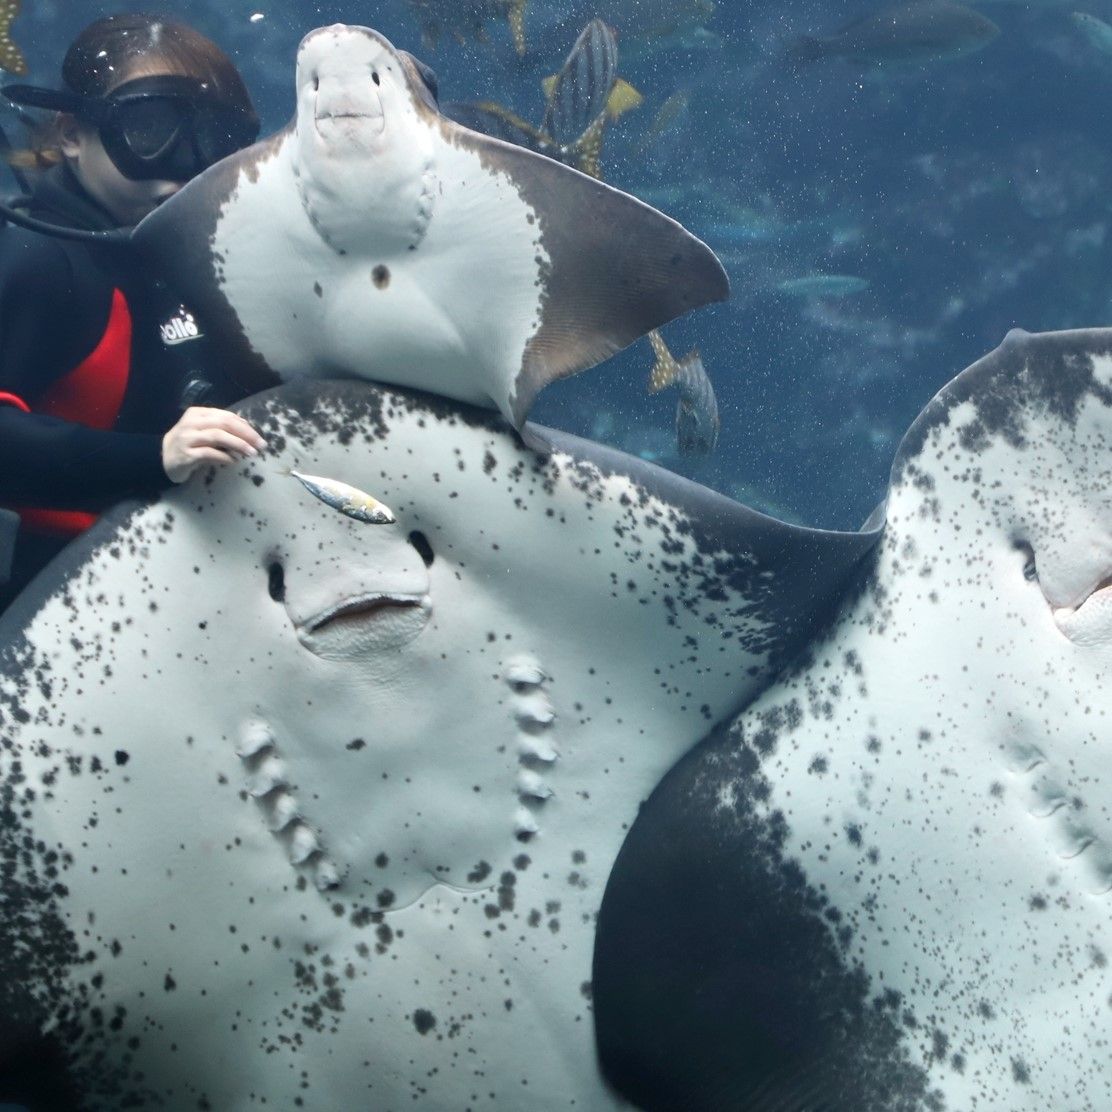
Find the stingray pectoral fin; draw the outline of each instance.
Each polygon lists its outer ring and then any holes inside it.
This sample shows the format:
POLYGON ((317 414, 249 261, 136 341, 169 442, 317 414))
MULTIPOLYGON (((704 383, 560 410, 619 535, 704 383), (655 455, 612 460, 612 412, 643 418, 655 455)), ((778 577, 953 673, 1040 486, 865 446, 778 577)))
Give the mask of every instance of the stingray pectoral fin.
MULTIPOLYGON (((243 184, 257 185, 261 168, 274 159, 289 128, 211 166, 144 218, 131 233, 130 245, 145 268, 164 280, 204 325, 202 335, 210 337, 213 364, 210 370, 220 385, 220 392, 229 399, 237 399, 278 384, 279 376, 250 342, 235 306, 228 298, 225 281, 225 256, 213 247, 221 220, 243 184)), ((268 251, 270 268, 265 277, 275 285, 289 284, 295 277, 299 259, 294 251, 268 251)), ((259 220, 250 233, 256 241, 270 241, 277 237, 275 221, 259 220)), ((265 203, 255 202, 256 211, 266 211, 265 203)))
POLYGON ((527 344, 509 399, 513 419, 519 426, 538 392, 549 383, 596 365, 651 330, 691 310, 729 297, 729 280, 721 264, 709 247, 673 220, 635 198, 545 157, 445 123, 459 143, 476 148, 490 171, 506 173, 536 217, 543 262, 539 327, 527 344))

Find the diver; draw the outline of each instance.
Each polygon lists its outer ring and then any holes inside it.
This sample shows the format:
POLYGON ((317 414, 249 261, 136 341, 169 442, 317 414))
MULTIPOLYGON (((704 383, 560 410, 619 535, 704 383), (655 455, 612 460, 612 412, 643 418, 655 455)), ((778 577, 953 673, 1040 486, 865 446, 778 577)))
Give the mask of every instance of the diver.
MULTIPOLYGON (((196 381, 183 383, 182 352, 204 335, 186 307, 168 301, 164 285, 140 270, 122 244, 53 237, 9 224, 0 231, 0 506, 18 510, 20 521, 8 583, 0 586, 0 611, 74 535, 92 523, 97 512, 127 497, 148 496, 188 478, 202 464, 230 462, 257 454, 265 442, 246 421, 223 408, 194 404, 196 381)), ((48 121, 32 133, 30 149, 9 155, 17 174, 26 172, 33 183, 15 211, 54 227, 96 233, 134 225, 203 169, 257 139, 259 122, 244 82, 229 57, 209 39, 179 21, 140 14, 122 14, 96 20, 78 35, 63 58, 61 90, 12 85, 4 93, 17 104, 52 111, 48 121)))

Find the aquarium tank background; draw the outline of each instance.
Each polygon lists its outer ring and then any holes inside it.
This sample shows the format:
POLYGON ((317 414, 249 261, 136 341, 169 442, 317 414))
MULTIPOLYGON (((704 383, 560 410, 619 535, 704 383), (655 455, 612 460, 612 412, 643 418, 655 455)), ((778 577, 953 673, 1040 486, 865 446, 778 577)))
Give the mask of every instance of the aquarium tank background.
MULTIPOLYGON (((652 355, 644 340, 604 365, 543 392, 532 418, 637 453, 784 519, 841 529, 859 526, 885 489, 890 461, 903 432, 936 389, 1018 327, 1033 331, 1106 324, 1112 279, 1108 186, 1112 173, 1108 102, 1112 86, 1112 54, 1071 5, 1036 0, 971 4, 1000 30, 978 50, 909 63, 884 57, 825 57, 803 64, 792 57, 801 36, 828 36, 882 5, 824 1, 530 0, 524 11, 525 54, 518 55, 507 21, 487 19, 484 42, 446 30, 435 44, 422 30, 422 11, 409 1, 180 0, 166 11, 195 25, 228 50, 248 80, 267 133, 283 126, 292 113, 294 51, 305 32, 331 21, 370 25, 436 69, 442 102, 495 101, 534 123, 544 114, 543 78, 557 71, 587 20, 600 16, 619 32, 620 73, 644 99, 607 128, 602 153, 603 177, 681 221, 716 250, 731 276, 732 300, 682 319, 663 331, 677 357, 697 346, 716 390, 723 429, 710 456, 681 456, 676 445, 674 392, 647 394, 652 355)), ((11 33, 27 57, 30 82, 56 85, 64 47, 87 22, 115 10, 159 10, 157 3, 26 0, 11 33)), ((1112 8, 1096 0, 1081 14, 1112 20, 1112 8)), ((19 126, 10 108, 5 123, 14 138, 19 126)))

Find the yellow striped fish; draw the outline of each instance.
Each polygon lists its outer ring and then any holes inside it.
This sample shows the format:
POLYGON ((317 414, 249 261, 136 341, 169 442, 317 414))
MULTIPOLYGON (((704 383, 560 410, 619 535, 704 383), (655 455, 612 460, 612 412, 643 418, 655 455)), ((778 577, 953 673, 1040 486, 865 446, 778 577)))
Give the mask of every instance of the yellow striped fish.
POLYGON ((641 103, 641 94, 617 75, 617 44, 614 31, 599 19, 594 19, 581 33, 560 71, 542 82, 546 100, 545 113, 541 124, 537 127, 494 101, 449 106, 445 112, 463 125, 532 150, 578 169, 596 178, 601 178, 600 155, 605 125, 641 103))

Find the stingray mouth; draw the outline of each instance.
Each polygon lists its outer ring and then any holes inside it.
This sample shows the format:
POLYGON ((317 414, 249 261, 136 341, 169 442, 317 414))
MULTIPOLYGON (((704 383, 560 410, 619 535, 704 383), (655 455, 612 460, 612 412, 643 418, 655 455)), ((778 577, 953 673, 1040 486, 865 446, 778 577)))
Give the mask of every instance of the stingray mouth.
POLYGON ((319 107, 314 116, 317 132, 327 139, 334 133, 340 133, 346 135, 363 133, 378 136, 382 134, 385 128, 385 115, 381 102, 374 105, 367 104, 365 98, 361 98, 362 103, 343 103, 328 107, 319 107))
POLYGON ((431 603, 428 595, 389 593, 368 593, 343 599, 296 625, 297 636, 302 645, 316 655, 329 659, 343 659, 397 648, 416 637, 425 627, 431 615, 431 603))
POLYGON ((1053 617, 1060 631, 1069 638, 1080 643, 1105 642, 1112 639, 1112 572, 1101 580, 1082 598, 1074 605, 1053 609, 1053 617))

